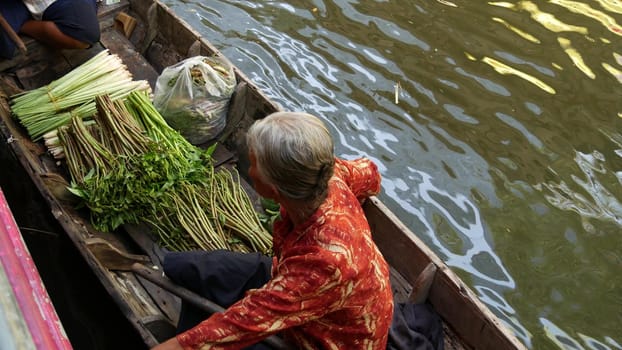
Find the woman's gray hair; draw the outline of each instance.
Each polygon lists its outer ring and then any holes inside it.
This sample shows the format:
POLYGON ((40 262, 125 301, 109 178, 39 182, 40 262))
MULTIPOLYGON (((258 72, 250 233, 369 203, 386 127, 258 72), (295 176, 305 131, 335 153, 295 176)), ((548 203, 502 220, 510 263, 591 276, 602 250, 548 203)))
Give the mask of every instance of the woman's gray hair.
POLYGON ((247 145, 255 157, 258 171, 263 181, 276 187, 281 194, 291 199, 304 200, 314 200, 326 196, 328 181, 332 177, 334 166, 334 143, 329 131, 320 119, 310 114, 298 112, 277 112, 255 122, 250 128, 247 135, 247 145))

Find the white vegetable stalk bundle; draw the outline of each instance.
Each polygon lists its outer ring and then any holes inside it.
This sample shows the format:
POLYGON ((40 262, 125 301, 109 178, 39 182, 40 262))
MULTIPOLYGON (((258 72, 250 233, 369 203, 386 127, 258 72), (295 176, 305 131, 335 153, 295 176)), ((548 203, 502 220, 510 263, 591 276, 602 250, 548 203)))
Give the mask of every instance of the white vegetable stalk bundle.
POLYGON ((83 64, 77 67, 62 77, 45 86, 13 96, 10 103, 12 111, 26 129, 33 140, 38 141, 47 133, 63 125, 67 125, 73 115, 83 118, 91 116, 96 113, 95 100, 96 96, 107 94, 113 99, 122 98, 128 95, 131 91, 138 90, 150 91, 150 85, 145 80, 133 81, 131 74, 118 56, 110 54, 108 50, 104 50, 83 64))

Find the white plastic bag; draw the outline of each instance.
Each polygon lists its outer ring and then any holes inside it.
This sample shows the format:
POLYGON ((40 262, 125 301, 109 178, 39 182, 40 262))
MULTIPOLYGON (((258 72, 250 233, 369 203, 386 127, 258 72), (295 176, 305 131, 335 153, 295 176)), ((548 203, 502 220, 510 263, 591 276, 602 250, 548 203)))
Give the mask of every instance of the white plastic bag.
POLYGON ((186 59, 172 66, 165 68, 157 80, 154 95, 154 105, 170 126, 181 133, 192 144, 201 144, 217 136, 226 127, 226 117, 229 101, 236 85, 236 80, 233 68, 225 61, 217 57, 194 56, 186 59))

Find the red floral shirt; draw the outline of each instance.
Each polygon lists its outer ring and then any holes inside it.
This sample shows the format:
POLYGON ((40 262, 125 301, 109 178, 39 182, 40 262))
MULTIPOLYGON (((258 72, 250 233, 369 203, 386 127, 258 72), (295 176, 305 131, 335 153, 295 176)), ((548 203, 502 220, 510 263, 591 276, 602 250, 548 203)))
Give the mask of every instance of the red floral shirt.
POLYGON ((281 210, 282 220, 275 222, 273 239, 275 256, 272 271, 272 279, 261 288, 248 291, 244 298, 233 305, 224 312, 215 314, 194 328, 176 337, 185 349, 240 349, 257 342, 268 336, 279 332, 301 349, 385 349, 393 310, 393 300, 387 264, 372 240, 369 227, 359 202, 367 197, 378 193, 380 189, 380 177, 376 165, 366 159, 351 161, 337 159, 333 178, 329 181, 329 191, 327 199, 305 223, 294 226, 285 211, 281 210))

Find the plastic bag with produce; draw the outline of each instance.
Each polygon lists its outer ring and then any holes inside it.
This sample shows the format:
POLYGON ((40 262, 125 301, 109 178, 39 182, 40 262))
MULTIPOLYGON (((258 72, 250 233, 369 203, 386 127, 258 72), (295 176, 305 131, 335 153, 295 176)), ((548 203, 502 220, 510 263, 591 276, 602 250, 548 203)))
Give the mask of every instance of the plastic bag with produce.
POLYGON ((157 80, 154 95, 154 105, 172 128, 177 129, 191 144, 200 144, 208 141, 218 135, 224 128, 226 124, 226 117, 229 101, 236 85, 236 79, 232 66, 223 59, 217 57, 195 56, 186 59, 172 66, 165 68, 157 80))

